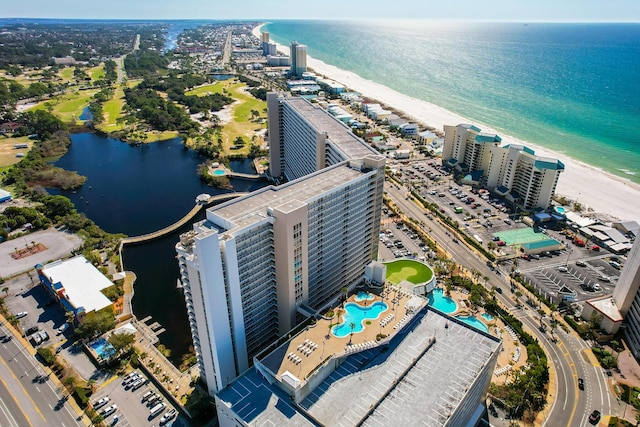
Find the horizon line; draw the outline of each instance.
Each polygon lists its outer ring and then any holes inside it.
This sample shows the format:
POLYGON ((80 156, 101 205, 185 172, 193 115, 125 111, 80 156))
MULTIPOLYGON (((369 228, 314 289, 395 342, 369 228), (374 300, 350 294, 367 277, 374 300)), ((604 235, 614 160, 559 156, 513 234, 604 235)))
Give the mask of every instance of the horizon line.
POLYGON ((211 21, 227 21, 250 22, 285 21, 359 21, 363 22, 370 21, 397 22, 422 22, 426 21, 431 22, 464 22, 487 23, 506 23, 543 24, 547 23, 562 24, 640 24, 640 20, 548 20, 496 19, 462 19, 440 18, 392 18, 394 19, 376 17, 360 18, 289 18, 184 18, 124 18, 112 17, 108 18, 88 17, 26 17, 0 17, 0 21, 15 20, 59 20, 78 21, 82 20, 103 21, 211 21))

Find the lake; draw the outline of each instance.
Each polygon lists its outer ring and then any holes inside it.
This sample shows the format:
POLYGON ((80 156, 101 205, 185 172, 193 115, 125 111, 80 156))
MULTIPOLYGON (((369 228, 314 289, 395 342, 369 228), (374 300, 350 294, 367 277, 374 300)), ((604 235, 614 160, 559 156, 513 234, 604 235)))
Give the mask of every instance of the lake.
MULTIPOLYGON (((88 177, 82 188, 72 191, 49 189, 49 193, 65 195, 74 202, 78 211, 83 213, 106 231, 113 233, 124 233, 130 236, 148 233, 165 227, 177 221, 193 208, 196 196, 202 193, 214 195, 231 191, 208 187, 197 178, 197 166, 206 160, 203 156, 184 147, 179 138, 137 146, 129 145, 118 140, 87 133, 70 135, 72 142, 68 152, 54 164, 88 177)), ((172 350, 171 360, 177 364, 190 347, 191 341, 182 291, 175 287, 179 274, 174 247, 180 234, 190 229, 190 224, 160 239, 142 244, 126 247, 123 255, 125 268, 137 274, 133 304, 134 314, 140 319, 150 316, 167 330, 159 336, 162 344, 172 350)), ((238 179, 230 178, 235 191, 243 192, 252 191, 266 185, 264 181, 238 179)), ((250 160, 230 162, 231 169, 238 172, 254 173, 250 160)), ((204 218, 203 210, 193 222, 204 218)))

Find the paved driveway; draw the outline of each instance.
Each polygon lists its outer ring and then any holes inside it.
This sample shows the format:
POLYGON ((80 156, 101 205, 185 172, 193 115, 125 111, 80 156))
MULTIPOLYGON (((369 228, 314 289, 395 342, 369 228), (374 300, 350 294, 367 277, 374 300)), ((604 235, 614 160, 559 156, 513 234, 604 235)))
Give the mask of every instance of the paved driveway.
POLYGON ((51 229, 34 232, 0 244, 0 277, 10 277, 23 272, 33 269, 35 265, 48 262, 67 257, 75 249, 79 248, 82 244, 82 239, 76 235, 51 229), (15 259, 11 256, 17 251, 31 245, 41 243, 46 249, 41 252, 19 259, 15 259))

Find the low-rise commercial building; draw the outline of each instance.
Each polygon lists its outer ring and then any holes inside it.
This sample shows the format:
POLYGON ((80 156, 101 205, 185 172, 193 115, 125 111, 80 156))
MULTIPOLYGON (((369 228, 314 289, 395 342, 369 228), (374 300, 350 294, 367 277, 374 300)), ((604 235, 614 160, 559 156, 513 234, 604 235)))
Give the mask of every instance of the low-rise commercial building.
POLYGON ((85 317, 95 313, 107 310, 114 310, 112 301, 104 295, 102 291, 115 285, 85 258, 80 255, 67 260, 59 260, 43 265, 36 266, 37 273, 42 284, 52 296, 56 298, 66 312, 73 312, 76 321, 81 322, 85 317))

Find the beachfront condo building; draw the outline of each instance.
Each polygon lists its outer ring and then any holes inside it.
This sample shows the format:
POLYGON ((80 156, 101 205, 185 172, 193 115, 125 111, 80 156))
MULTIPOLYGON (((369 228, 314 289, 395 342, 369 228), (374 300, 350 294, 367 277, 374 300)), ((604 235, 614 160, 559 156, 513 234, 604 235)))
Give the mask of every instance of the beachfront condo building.
POLYGON ((309 316, 340 298, 342 288, 352 288, 362 281, 365 269, 371 260, 377 258, 384 178, 385 159, 353 134, 349 128, 322 109, 301 98, 285 98, 269 93, 268 104, 271 176, 282 185, 266 187, 232 201, 207 209, 205 220, 194 225, 193 230, 183 235, 176 247, 192 336, 201 374, 212 395, 250 367, 254 357, 309 316))
POLYGON ((550 206, 560 174, 564 171, 564 164, 556 159, 536 156, 534 151, 525 146, 512 144, 500 147, 501 137, 495 134, 483 133, 476 125, 460 124, 456 126, 444 125, 445 137, 442 158, 443 164, 464 175, 463 180, 470 183, 482 185, 494 193, 499 195, 524 210, 546 209, 550 206))
POLYGON ((292 77, 302 78, 302 74, 307 71, 307 45, 300 44, 296 41, 292 41, 290 47, 290 58, 291 64, 290 73, 292 77))
POLYGON ((261 42, 261 46, 263 53, 264 57, 268 55, 268 46, 270 42, 270 36, 269 32, 262 32, 260 38, 261 42))
POLYGON ((445 136, 442 157, 442 162, 462 174, 476 174, 480 176, 484 175, 488 169, 490 160, 490 147, 496 147, 500 144, 501 140, 499 136, 494 134, 482 133, 480 129, 474 125, 464 124, 460 124, 456 126, 444 125, 445 136))
POLYGON ((556 159, 536 156, 534 151, 523 145, 510 144, 502 147, 490 147, 491 158, 488 172, 486 176, 486 187, 502 196, 522 209, 529 211, 540 209, 546 210, 551 204, 552 198, 555 192, 560 173, 564 172, 564 164, 556 159))

